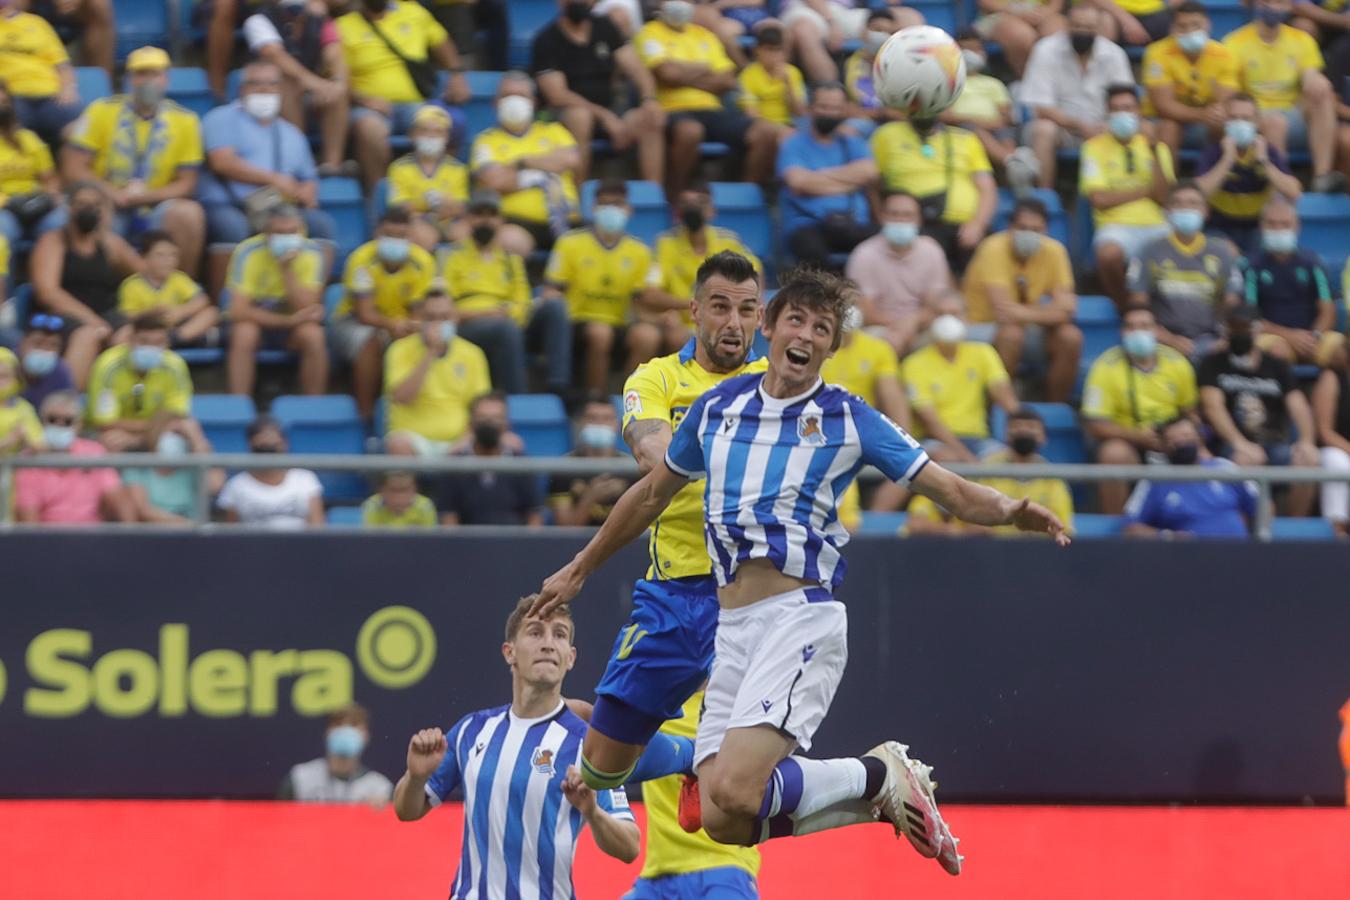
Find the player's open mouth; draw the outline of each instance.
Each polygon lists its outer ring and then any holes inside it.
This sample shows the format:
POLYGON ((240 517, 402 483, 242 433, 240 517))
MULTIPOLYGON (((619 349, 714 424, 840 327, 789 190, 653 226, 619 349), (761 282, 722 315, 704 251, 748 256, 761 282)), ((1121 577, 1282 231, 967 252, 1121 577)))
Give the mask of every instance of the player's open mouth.
POLYGON ((799 365, 805 365, 809 363, 810 359, 810 355, 807 351, 796 348, 790 348, 786 350, 786 356, 789 362, 799 365))
POLYGON ((742 348, 743 343, 741 337, 736 335, 727 335, 719 338, 719 345, 724 349, 732 351, 737 351, 742 348))

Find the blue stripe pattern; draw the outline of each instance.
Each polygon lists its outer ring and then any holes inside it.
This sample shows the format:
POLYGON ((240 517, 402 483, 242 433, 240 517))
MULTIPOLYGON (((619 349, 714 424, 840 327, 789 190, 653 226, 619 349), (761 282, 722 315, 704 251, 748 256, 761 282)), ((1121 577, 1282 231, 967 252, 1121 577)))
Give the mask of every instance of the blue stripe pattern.
MULTIPOLYGON (((520 900, 520 872, 522 864, 522 847, 524 839, 523 821, 526 795, 533 769, 532 751, 541 744, 554 719, 550 718, 530 727, 515 761, 509 786, 506 825, 503 852, 506 862, 507 882, 505 895, 508 900, 520 900)), ((551 877, 551 869, 546 873, 541 870, 540 877, 551 877)), ((554 765, 565 773, 565 768, 554 765)), ((550 791, 555 789, 551 784, 550 791)))
MULTIPOLYGON (((491 737, 485 750, 475 787, 475 797, 471 823, 467 823, 477 847, 481 870, 477 878, 479 897, 486 897, 488 885, 487 877, 488 869, 491 802, 493 798, 492 785, 500 759, 502 748, 509 730, 508 722, 503 722, 491 737)), ((465 878, 466 885, 471 881, 465 878)))
MULTIPOLYGON (((561 779, 558 779, 558 786, 551 785, 546 794, 540 820, 538 839, 538 857, 540 885, 539 900, 553 900, 553 883, 554 861, 559 848, 555 847, 559 809, 564 798, 560 787, 561 779)), ((574 731, 564 741, 556 758, 560 761, 571 760, 578 757, 582 734, 574 731)), ((565 853, 574 853, 574 844, 567 847, 565 853)))

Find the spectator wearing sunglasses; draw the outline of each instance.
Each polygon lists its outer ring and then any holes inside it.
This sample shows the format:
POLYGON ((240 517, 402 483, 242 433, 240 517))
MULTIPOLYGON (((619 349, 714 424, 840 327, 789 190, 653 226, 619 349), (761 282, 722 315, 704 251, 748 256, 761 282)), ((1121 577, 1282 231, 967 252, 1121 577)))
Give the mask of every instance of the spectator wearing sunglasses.
POLYGON ((21 382, 19 361, 11 351, 0 347, 0 456, 7 456, 29 451, 38 451, 44 448, 41 425, 32 406, 20 396, 21 382))
POLYGON ((189 415, 193 389, 187 366, 183 358, 169 349, 169 328, 159 313, 147 313, 133 320, 130 343, 113 347, 101 354, 94 366, 89 382, 89 422, 100 430, 100 440, 112 452, 147 450, 152 418, 166 411, 183 417, 189 415))
MULTIPOLYGON (((137 517, 136 509, 117 472, 105 467, 85 469, 48 469, 26 468, 17 472, 14 479, 14 513, 16 522, 34 524, 96 524, 102 522, 135 522, 137 517)), ((80 397, 74 391, 57 391, 43 401, 40 414, 47 452, 95 458, 107 453, 101 444, 78 436, 80 420, 80 397)))
POLYGON ((23 374, 24 386, 21 396, 36 409, 48 395, 60 390, 74 390, 74 383, 69 367, 61 357, 64 346, 63 335, 65 324, 61 317, 47 314, 39 314, 32 317, 18 347, 18 352, 23 374))

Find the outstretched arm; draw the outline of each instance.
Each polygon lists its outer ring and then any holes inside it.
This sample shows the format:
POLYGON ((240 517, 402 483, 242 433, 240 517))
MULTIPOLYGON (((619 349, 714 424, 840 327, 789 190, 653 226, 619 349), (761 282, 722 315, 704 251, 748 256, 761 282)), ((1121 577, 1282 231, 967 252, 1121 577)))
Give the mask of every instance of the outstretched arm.
POLYGON ((1049 509, 1025 499, 1020 501, 1014 500, 992 488, 971 482, 929 461, 913 480, 911 489, 929 498, 958 518, 976 525, 995 526, 1011 524, 1023 531, 1050 534, 1062 547, 1071 543, 1063 524, 1049 509))
POLYGON ((553 609, 571 600, 580 590, 585 580, 616 552, 647 530, 687 480, 663 463, 654 467, 622 495, 596 534, 571 562, 545 580, 530 612, 530 617, 547 617, 553 609))
POLYGON ((576 766, 570 766, 562 786, 563 792, 568 801, 581 812, 586 822, 590 826, 597 845, 602 852, 625 863, 631 863, 637 859, 641 851, 641 832, 636 824, 627 813, 626 801, 624 805, 625 817, 620 817, 607 812, 598 802, 596 792, 583 782, 576 766))

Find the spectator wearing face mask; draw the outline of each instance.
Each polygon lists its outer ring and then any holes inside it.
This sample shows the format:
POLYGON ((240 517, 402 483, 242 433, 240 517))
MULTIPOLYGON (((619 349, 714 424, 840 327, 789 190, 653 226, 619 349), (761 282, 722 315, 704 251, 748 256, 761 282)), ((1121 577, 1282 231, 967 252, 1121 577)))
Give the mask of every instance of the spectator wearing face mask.
POLYGON ((42 426, 32 405, 21 396, 20 360, 8 349, 0 348, 0 456, 7 456, 25 452, 36 452, 44 449, 42 426))
POLYGON ((887 10, 873 9, 870 13, 860 47, 845 62, 843 80, 851 106, 848 124, 862 137, 867 138, 877 126, 891 117, 892 113, 877 97, 873 77, 873 66, 876 55, 898 26, 887 10))
POLYGON ((1079 148, 1105 131, 1107 112, 1103 107, 1103 98, 1111 86, 1133 89, 1133 73, 1124 50, 1099 33, 1105 14, 1097 6, 1078 2, 1068 11, 1068 31, 1055 33, 1040 39, 1031 53, 1019 97, 1021 103, 1031 108, 1035 116, 1023 133, 1023 143, 1030 147, 1038 167, 1040 188, 1054 188, 1056 179, 1058 150, 1068 148, 1079 148))
POLYGON ((609 178, 598 185, 593 220, 589 228, 574 230, 557 240, 544 275, 543 299, 564 299, 573 328, 575 346, 581 351, 586 389, 604 396, 614 362, 622 365, 626 374, 656 355, 661 347, 661 331, 653 322, 631 321, 633 302, 643 291, 652 262, 651 251, 640 241, 625 233, 630 214, 626 181, 609 178))
POLYGON ((468 231, 464 219, 464 205, 468 199, 469 174, 467 167, 450 153, 451 119, 443 109, 435 106, 423 106, 414 117, 411 130, 412 152, 392 162, 387 173, 389 206, 402 206, 414 215, 411 238, 417 245, 430 252, 439 244, 463 240, 468 231))
POLYGON ((1170 35, 1148 46, 1143 62, 1143 81, 1147 91, 1143 113, 1156 118, 1159 139, 1168 144, 1174 156, 1185 146, 1190 148, 1204 147, 1216 140, 1227 118, 1224 102, 1239 89, 1236 61, 1229 48, 1210 38, 1210 21, 1203 5, 1197 0, 1184 0, 1174 6, 1170 35))
POLYGON ((973 24, 974 28, 983 39, 996 42, 1002 47, 1005 58, 1016 79, 1023 78, 1029 56, 1038 40, 1066 29, 1064 14, 1066 0, 980 0, 976 5, 980 14, 973 24))
POLYGON ((1282 153, 1270 145, 1257 129, 1258 106, 1250 94, 1236 93, 1226 100, 1227 120, 1224 125, 1224 136, 1219 143, 1207 145, 1197 165, 1196 183, 1205 194, 1212 208, 1208 226, 1211 230, 1230 239, 1241 253, 1254 253, 1259 243, 1259 216, 1268 203, 1278 195, 1293 204, 1301 195, 1302 189, 1282 153))
POLYGON ((64 322, 60 317, 42 314, 32 316, 18 348, 18 354, 23 370, 23 386, 22 395, 36 410, 48 395, 57 391, 74 389, 74 381, 69 367, 62 358, 64 322))
POLYGON ((1277 197, 1265 207, 1261 215, 1260 249, 1243 261, 1244 301, 1259 311, 1261 333, 1257 342, 1262 351, 1285 362, 1327 366, 1346 345, 1345 335, 1335 330, 1337 312, 1332 289, 1321 258, 1316 253, 1299 248, 1299 221, 1296 208, 1277 197))
MULTIPOLYGON (((323 526, 325 522, 321 483, 311 470, 295 468, 270 468, 257 470, 242 471, 229 478, 217 498, 217 506, 223 510, 226 522, 278 530, 296 530, 323 526)), ((284 426, 271 416, 261 415, 250 424, 246 431, 251 453, 272 455, 288 453, 289 448, 284 426)))
MULTIPOLYGON (((1159 345, 1154 314, 1147 304, 1129 305, 1121 319, 1121 346, 1104 352, 1091 367, 1086 380, 1081 411, 1087 436, 1094 442, 1097 463, 1119 465, 1138 465, 1147 453, 1161 453, 1163 446, 1156 429, 1160 423, 1182 416, 1193 416, 1198 396, 1194 371, 1185 357, 1172 348, 1159 345)), ((1127 496, 1126 482, 1099 482, 1099 510, 1106 514, 1119 514, 1127 496)))
MULTIPOLYGON (((138 521, 164 525, 187 525, 194 518, 198 495, 197 474, 191 468, 152 467, 123 469, 122 478, 137 512, 138 521)), ((198 423, 191 418, 168 410, 155 415, 148 424, 145 443, 147 450, 161 461, 179 460, 190 454, 211 454, 212 447, 198 423)), ((204 473, 207 494, 212 497, 221 490, 225 480, 224 469, 212 468, 204 473)))
POLYGON ((146 449, 151 420, 162 411, 186 417, 189 413, 193 392, 191 377, 183 358, 169 349, 169 328, 158 313, 147 313, 132 321, 129 342, 109 349, 99 356, 93 368, 89 383, 89 423, 98 428, 101 441, 112 453, 146 449))
POLYGON ((794 121, 806 113, 805 83, 800 70, 790 63, 781 26, 769 20, 755 29, 754 61, 740 71, 738 76, 739 104, 743 112, 752 119, 766 121, 775 125, 775 140, 780 141, 791 132, 794 121))
POLYGON ((387 777, 364 766, 360 758, 370 739, 368 712, 361 706, 352 702, 328 715, 324 756, 292 767, 278 790, 278 800, 306 803, 361 803, 379 807, 387 804, 392 796, 393 784, 387 777))
POLYGON ((527 353, 537 350, 546 358, 546 382, 549 390, 564 396, 570 388, 572 335, 565 302, 556 297, 532 305, 522 257, 502 246, 501 199, 493 190, 478 190, 471 198, 468 211, 470 238, 455 246, 443 261, 443 277, 450 295, 454 298, 459 318, 459 335, 481 347, 489 360, 493 384, 511 394, 527 391, 527 353))
POLYGON ((1325 482, 1320 487, 1320 503, 1322 516, 1330 521, 1338 536, 1350 538, 1350 354, 1343 350, 1334 355, 1329 367, 1320 373, 1312 392, 1311 399, 1320 450, 1320 460, 1323 467, 1339 476, 1340 480, 1325 482))
MULTIPOLYGON (((211 303, 199 284, 180 269, 182 257, 177 242, 169 233, 162 231, 148 231, 141 235, 139 242, 143 252, 144 270, 124 280, 118 290, 118 312, 127 319, 153 312, 161 316, 170 329, 170 346, 218 343, 220 315, 219 309, 211 303)), ((130 331, 124 327, 114 334, 114 341, 120 343, 128 339, 130 331)))
POLYGON ((862 138, 839 131, 848 113, 846 92, 839 83, 824 83, 812 88, 809 125, 792 133, 780 146, 777 163, 778 177, 784 188, 780 196, 782 226, 789 250, 800 263, 817 267, 828 267, 830 254, 851 253, 857 245, 878 232, 871 222, 866 190, 878 175, 868 144, 862 138))
POLYGON ((482 351, 474 344, 457 335, 458 311, 442 285, 437 284, 412 309, 418 331, 392 342, 386 351, 384 365, 384 387, 388 408, 388 433, 383 437, 387 454, 427 457, 446 454, 463 438, 467 430, 470 402, 491 389, 487 360, 482 351))
MULTIPOLYGON (((1073 531, 1073 502, 1068 483, 1058 478, 983 478, 978 482, 999 491, 1014 500, 1029 500, 1050 509, 1064 524, 1067 531, 1073 531)), ((1004 537, 1026 536, 1012 526, 986 527, 974 525, 955 518, 933 501, 921 495, 915 497, 908 507, 907 533, 914 535, 940 535, 958 537, 989 535, 1004 537)), ((1045 426, 1040 414, 1027 406, 1008 415, 1006 434, 1007 449, 993 453, 987 459, 989 463, 1020 465, 1047 463, 1039 452, 1046 440, 1045 426)))
POLYGON ((411 472, 396 471, 385 473, 381 478, 378 492, 365 500, 361 507, 361 524, 368 528, 417 528, 434 527, 438 524, 437 513, 433 503, 429 498, 419 493, 416 477, 411 472))
POLYGON ((858 285, 865 326, 883 336, 898 355, 903 356, 915 347, 917 338, 929 325, 933 317, 929 302, 952 287, 952 277, 947 258, 936 241, 922 233, 922 213, 918 200, 907 192, 884 192, 879 203, 880 234, 862 241, 851 254, 846 266, 846 275, 858 285))
MULTIPOLYGON (((437 505, 443 525, 523 525, 538 528, 543 522, 538 482, 533 474, 514 475, 486 472, 456 472, 441 478, 437 505)), ((505 394, 494 392, 475 398, 470 407, 470 443, 453 454, 458 456, 491 457, 517 454, 504 439, 510 432, 505 394)))
MULTIPOLYGON (((109 468, 72 469, 44 469, 26 468, 16 471, 14 478, 14 514, 16 522, 27 524, 83 525, 104 522, 136 522, 136 510, 116 470, 109 468)), ((40 409, 45 452, 93 458, 106 454, 102 444, 78 436, 81 416, 79 395, 72 391, 59 391, 46 396, 40 409)))
POLYGON ((21 127, 16 112, 16 99, 0 79, 0 200, 0 235, 4 240, 4 276, 8 276, 8 257, 12 248, 24 239, 61 226, 67 214, 61 207, 61 180, 54 166, 51 150, 34 131, 21 127))
POLYGON ((970 308, 971 334, 974 339, 992 341, 1008 372, 1017 372, 1024 356, 1048 367, 1045 382, 1046 400, 1067 403, 1077 380, 1083 335, 1074 322, 1077 306, 1077 294, 1066 247, 1046 234, 1049 216, 1041 201, 1031 198, 1018 201, 1012 212, 1009 230, 989 236, 981 243, 964 277, 963 290, 970 308))
MULTIPOLYGON (((1137 485, 1124 509, 1123 532, 1127 536, 1145 538, 1248 538, 1258 507, 1257 491, 1254 483, 1207 481, 1172 482, 1145 480, 1137 485)), ((1214 468, 1231 467, 1228 461, 1209 458, 1203 451, 1199 430, 1191 418, 1181 417, 1158 426, 1160 446, 1172 465, 1214 468)))
POLYGON ((321 249, 302 234, 303 220, 298 209, 286 204, 270 209, 266 233, 249 238, 236 246, 231 258, 229 283, 231 323, 227 361, 227 379, 231 393, 251 395, 254 385, 257 349, 265 345, 285 347, 300 356, 299 379, 301 393, 316 395, 326 393, 329 367, 328 349, 323 326, 322 292, 326 269, 321 249))
POLYGON ((80 115, 81 107, 75 73, 62 40, 44 19, 25 10, 23 4, 10 0, 0 7, 0 76, 15 99, 15 105, 20 123, 38 134, 50 146, 59 146, 64 129, 80 115))
POLYGON ((545 250, 579 218, 579 198, 576 185, 582 159, 575 138, 561 123, 535 121, 534 83, 524 72, 509 72, 502 76, 497 95, 497 127, 487 129, 476 137, 470 151, 470 165, 478 185, 501 194, 501 212, 512 228, 499 235, 505 249, 524 257, 537 248, 545 250))
POLYGON ((1243 286, 1237 258, 1227 241, 1208 239, 1203 230, 1208 208, 1203 193, 1194 182, 1181 181, 1170 189, 1167 202, 1167 216, 1172 232, 1169 236, 1152 240, 1130 264, 1126 281, 1133 303, 1151 303, 1157 321, 1159 340, 1194 361, 1206 355, 1222 334, 1221 324, 1228 310, 1237 304, 1243 286))
POLYGON ((967 29, 956 36, 967 70, 966 84, 956 101, 941 117, 943 122, 967 129, 977 136, 994 166, 1001 169, 1006 168, 1009 181, 1016 192, 1024 193, 1037 183, 1038 167, 1034 161, 1034 154, 1017 157, 1017 136, 1013 124, 1012 100, 1007 88, 999 79, 985 73, 987 53, 982 40, 974 30, 967 29))
POLYGON ((374 239, 359 247, 348 257, 343 278, 344 294, 329 326, 330 341, 336 353, 351 364, 352 387, 360 415, 372 416, 380 389, 382 361, 385 349, 392 341, 414 333, 418 329, 410 314, 411 305, 424 296, 436 275, 436 264, 431 254, 411 241, 411 216, 405 208, 392 206, 385 211, 374 239))
MULTIPOLYGON (((618 475, 580 476, 556 475, 549 480, 548 494, 556 525, 597 527, 603 524, 614 504, 633 482, 632 478, 618 475)), ((582 458, 616 458, 621 455, 616 448, 619 421, 616 409, 607 396, 595 395, 588 399, 580 411, 575 424, 575 448, 568 456, 582 458)))
POLYGON ((1009 413, 1020 407, 1008 374, 995 350, 987 344, 967 340, 965 301, 957 291, 949 291, 937 299, 933 309, 937 316, 928 330, 933 342, 906 357, 901 368, 916 426, 914 435, 922 440, 930 455, 940 461, 973 462, 1003 447, 990 434, 988 415, 990 404, 996 404, 1009 413))

